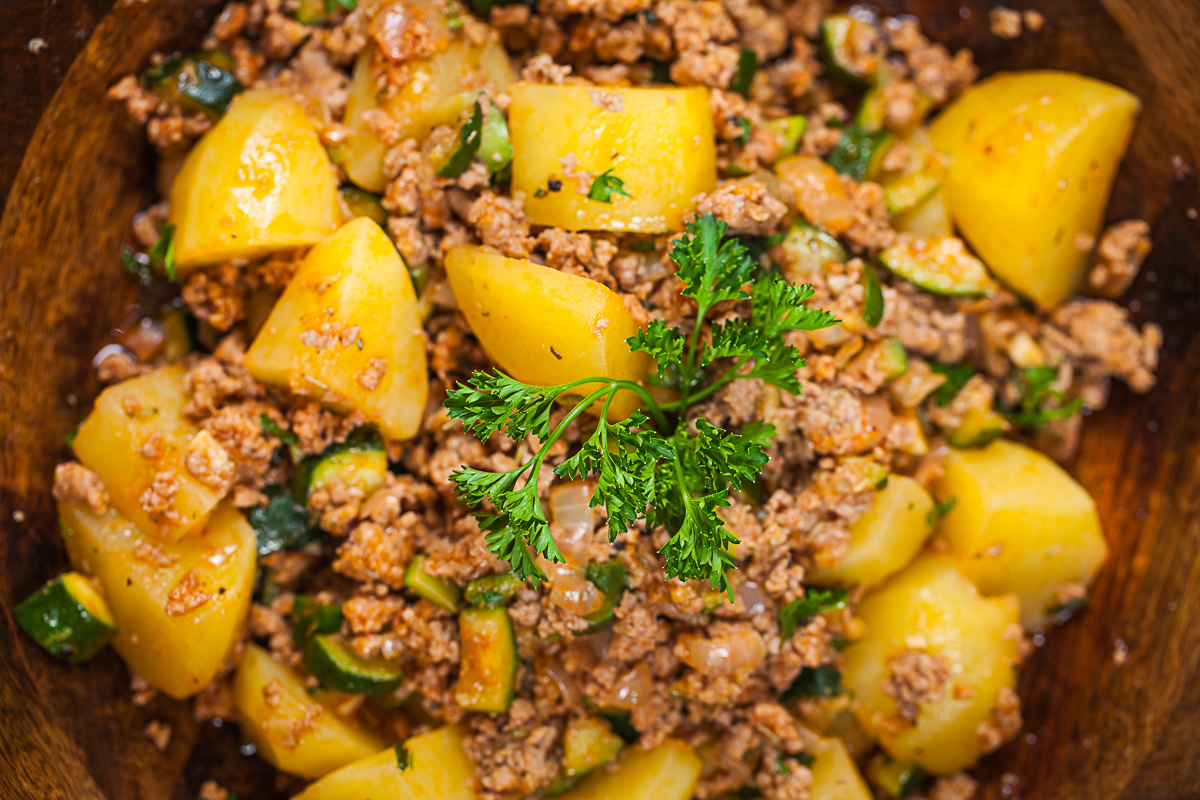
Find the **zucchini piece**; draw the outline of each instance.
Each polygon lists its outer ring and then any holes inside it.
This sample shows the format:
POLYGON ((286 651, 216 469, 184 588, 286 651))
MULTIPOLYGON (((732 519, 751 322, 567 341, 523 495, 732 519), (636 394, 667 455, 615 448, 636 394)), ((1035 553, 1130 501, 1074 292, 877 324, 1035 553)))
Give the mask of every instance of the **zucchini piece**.
POLYGON ((364 660, 330 635, 314 635, 305 648, 302 661, 305 668, 325 686, 351 694, 383 695, 394 692, 404 677, 398 664, 380 657, 364 660))
POLYGON ((762 127, 776 139, 780 146, 779 158, 783 158, 794 154, 797 149, 807 127, 807 117, 803 115, 795 115, 767 121, 762 127))
POLYGON ((878 274, 870 264, 863 264, 862 282, 864 286, 865 296, 862 318, 869 327, 877 327, 881 321, 884 313, 884 299, 878 274))
POLYGON ((907 372, 908 366, 907 352, 897 338, 890 337, 866 346, 850 363, 848 368, 852 371, 876 373, 881 372, 884 376, 885 383, 894 380, 907 372))
POLYGON ((503 113, 494 103, 490 103, 484 118, 478 156, 488 169, 493 185, 508 182, 511 178, 511 165, 514 152, 506 118, 503 113))
POLYGON ((822 20, 819 36, 820 49, 830 76, 836 79, 854 86, 865 86, 874 80, 879 70, 883 55, 877 45, 872 52, 856 58, 851 54, 853 44, 862 34, 858 26, 872 26, 872 22, 846 14, 831 14, 822 20))
POLYGON ((143 77, 144 85, 165 101, 175 104, 188 111, 201 112, 213 118, 219 118, 227 109, 234 96, 245 90, 245 86, 232 74, 233 59, 226 51, 209 50, 186 57, 177 54, 170 57, 160 65, 149 70, 143 77))
POLYGON ((785 274, 792 283, 802 283, 813 276, 820 275, 828 272, 828 263, 845 263, 849 257, 848 252, 837 238, 804 221, 798 221, 792 224, 780 246, 783 251, 783 266, 785 274))
POLYGON ((584 617, 590 624, 584 633, 591 633, 609 626, 614 620, 615 609, 619 604, 625 590, 626 572, 624 566, 618 561, 589 564, 586 569, 586 578, 604 594, 604 602, 598 610, 584 617))
POLYGON ((972 408, 966 412, 960 425, 947 436, 948 441, 953 447, 960 448, 983 447, 1002 435, 1010 429, 1009 423, 1002 415, 991 409, 972 408))
POLYGON ((295 11, 295 19, 302 24, 315 26, 325 24, 328 20, 326 5, 327 0, 298 0, 298 5, 295 11))
POLYGON ((381 196, 364 190, 352 185, 348 184, 342 186, 339 190, 345 209, 348 213, 347 219, 359 217, 367 217, 386 229, 388 214, 381 202, 381 196))
POLYGON ((317 537, 318 531, 310 525, 308 513, 304 506, 297 503, 292 494, 280 486, 271 486, 266 489, 267 505, 251 508, 246 516, 256 534, 258 555, 262 557, 278 551, 306 544, 317 537))
POLYGON ((525 585, 523 581, 509 573, 499 573, 485 576, 471 580, 465 588, 465 598, 468 603, 474 606, 484 608, 493 608, 507 603, 525 585))
POLYGON ((841 174, 846 174, 858 181, 876 179, 882 172, 882 160, 896 141, 895 135, 886 131, 868 133, 853 125, 845 128, 837 144, 824 159, 841 174))
POLYGON ((417 595, 451 612, 457 612, 461 606, 462 593, 457 584, 439 576, 435 576, 425 571, 423 567, 428 558, 424 555, 417 555, 409 563, 404 580, 405 588, 417 595))
POLYGON ((879 262, 895 274, 932 293, 947 296, 994 296, 1000 287, 990 275, 982 262, 967 251, 961 239, 951 236, 936 236, 911 240, 888 248, 880 253, 879 262))
POLYGON ((293 484, 293 492, 296 502, 306 504, 314 492, 330 487, 335 481, 340 481, 348 488, 358 488, 365 497, 385 483, 388 469, 386 449, 379 435, 372 428, 358 428, 344 443, 329 448, 322 453, 305 459, 297 470, 293 484))
POLYGON ((624 748, 625 742, 613 729, 610 721, 600 716, 574 717, 567 724, 563 740, 563 765, 565 778, 572 782, 615 759, 624 748))
POLYGON ((458 178, 468 168, 480 149, 482 141, 483 115, 480 103, 476 101, 473 105, 470 115, 460 128, 456 146, 447 159, 436 172, 437 177, 448 179, 458 178))
MULTIPOLYGON (((876 133, 886 128, 886 103, 881 88, 882 82, 871 87, 864 96, 856 113, 854 121, 859 128, 869 133, 876 133)), ((914 103, 914 112, 910 122, 901 129, 888 128, 897 134, 905 135, 921 124, 932 110, 934 105, 933 100, 921 89, 917 88, 914 103)))
POLYGON ((455 701, 463 710, 493 713, 505 713, 511 703, 517 674, 518 658, 516 642, 511 622, 506 609, 502 608, 468 608, 461 612, 459 618, 461 656, 459 675, 455 691, 455 701))
POLYGON ((867 776, 870 783, 888 796, 899 800, 913 794, 925 779, 925 772, 918 766, 908 762, 896 760, 884 753, 879 753, 868 763, 867 776))
POLYGON ((898 232, 907 232, 923 237, 952 235, 953 228, 945 201, 945 191, 940 187, 930 198, 913 210, 903 215, 892 218, 892 225, 898 232))
POLYGON ((942 185, 942 176, 924 171, 920 171, 885 183, 884 188, 884 195, 889 214, 898 215, 909 213, 928 200, 942 185))
POLYGON ((340 607, 320 603, 304 595, 300 595, 295 598, 292 614, 292 630, 293 640, 303 648, 315 635, 336 633, 340 629, 343 619, 343 613, 340 607))
POLYGON ((80 663, 89 659, 110 643, 117 633, 117 627, 105 600, 79 572, 68 572, 57 577, 13 608, 13 615, 18 625, 50 655, 72 663, 80 663))

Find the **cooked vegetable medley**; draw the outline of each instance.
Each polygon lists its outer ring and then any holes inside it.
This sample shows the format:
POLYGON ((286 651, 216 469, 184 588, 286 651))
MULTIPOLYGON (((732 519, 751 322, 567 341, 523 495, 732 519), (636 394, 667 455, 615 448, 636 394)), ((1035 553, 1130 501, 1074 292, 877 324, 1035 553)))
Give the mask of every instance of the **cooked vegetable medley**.
MULTIPOLYGON (((230 718, 296 797, 312 800, 517 800, 521 798, 864 800, 873 796, 970 800, 978 760, 1015 737, 1023 724, 1016 681, 1032 635, 1082 609, 1108 551, 1094 501, 1068 473, 1085 414, 1102 408, 1114 378, 1143 394, 1153 386, 1161 333, 1116 305, 1150 250, 1147 224, 1133 219, 1102 230, 1107 198, 1140 107, 1126 90, 1074 74, 1044 71, 978 77, 970 55, 928 41, 913 18, 878 18, 860 5, 841 15, 821 0, 615 0, 524 3, 442 0, 252 0, 227 3, 198 50, 164 55, 112 87, 158 150, 160 200, 136 216, 122 263, 142 283, 144 318, 119 330, 97 361, 104 388, 71 440, 52 487, 72 567, 13 609, 16 621, 48 654, 77 664, 111 645, 129 666, 135 691, 191 699, 197 718, 230 718)), ((211 781, 198 789, 205 800, 233 796, 211 781)), ((170 729, 146 730, 163 747, 170 729)))

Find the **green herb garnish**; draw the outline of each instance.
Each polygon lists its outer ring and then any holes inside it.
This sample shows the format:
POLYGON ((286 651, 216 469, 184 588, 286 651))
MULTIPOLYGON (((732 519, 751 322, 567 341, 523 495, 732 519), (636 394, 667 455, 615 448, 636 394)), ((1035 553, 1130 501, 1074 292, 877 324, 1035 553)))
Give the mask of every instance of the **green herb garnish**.
POLYGON ((620 178, 612 174, 613 170, 609 169, 597 176, 594 180, 587 195, 589 199, 600 202, 611 203, 613 194, 627 197, 631 197, 626 188, 624 181, 620 178))
POLYGON ((283 444, 294 445, 299 443, 299 437, 294 433, 278 426, 266 413, 261 413, 260 418, 262 430, 265 434, 277 436, 283 444))
POLYGON ((729 87, 733 91, 745 95, 749 92, 754 76, 758 69, 758 58, 756 52, 748 48, 743 47, 740 51, 738 61, 737 69, 729 87))
POLYGON ((975 373, 974 368, 967 364, 945 365, 938 363, 934 363, 929 366, 934 373, 944 375, 947 379, 931 394, 938 406, 943 407, 949 405, 967 382, 975 373))
POLYGON ((784 694, 782 700, 787 701, 807 697, 834 697, 840 693, 841 672, 833 666, 828 664, 822 664, 814 668, 804 666, 799 675, 793 683, 784 694))
POLYGON ((167 279, 173 282, 176 278, 175 249, 174 241, 175 225, 159 223, 158 227, 160 234, 159 240, 149 249, 148 254, 152 262, 162 265, 167 279))
POLYGON ((394 746, 398 767, 401 772, 405 771, 414 765, 411 755, 404 743, 398 742, 394 746))
POLYGON ((477 101, 473 107, 471 118, 460 127, 457 147, 446 162, 436 173, 438 177, 448 179, 458 178, 468 168, 478 152, 482 141, 483 113, 480 105, 477 101))
POLYGON ((252 507, 247 514, 248 520, 256 534, 258 555, 262 557, 281 550, 299 546, 315 539, 319 533, 310 526, 307 509, 295 501, 291 493, 278 486, 271 486, 266 491, 268 504, 252 507))
POLYGON ((847 590, 810 588, 806 590, 805 596, 792 601, 780 610, 781 641, 787 641, 796 629, 818 614, 845 608, 849 594, 847 590))
POLYGON ((869 327, 877 327, 883 318, 884 310, 884 300, 881 283, 878 274, 870 264, 864 264, 862 277, 865 293, 865 298, 862 319, 869 327))
POLYGON ((931 508, 926 517, 927 523, 930 527, 936 526, 952 509, 956 502, 956 497, 949 497, 944 500, 939 501, 935 501, 933 508, 931 508))
POLYGON ((744 147, 748 144, 751 134, 751 126, 748 120, 743 117, 738 117, 738 123, 741 129, 741 132, 736 140, 740 147, 744 147))
POLYGON ((325 0, 325 6, 327 13, 332 13, 337 7, 347 11, 353 11, 357 8, 357 4, 356 0, 325 0))
POLYGON ((1069 418, 1083 406, 1083 399, 1078 397, 1067 403, 1064 393, 1050 387, 1058 377, 1057 369, 1047 366, 1034 366, 1019 370, 1016 374, 1017 380, 1021 387, 1022 393, 1020 404, 1016 409, 1000 411, 1013 425, 1030 430, 1039 430, 1047 423, 1054 420, 1069 418), (1053 407, 1043 407, 1047 400, 1060 404, 1053 407))
POLYGON ((642 517, 650 527, 664 525, 672 534, 662 549, 668 578, 708 580, 714 589, 732 592, 726 572, 735 567, 727 549, 737 542, 716 512, 729 504, 729 492, 756 483, 767 458, 763 445, 774 433, 772 426, 756 422, 735 433, 687 416, 691 406, 737 378, 757 378, 795 394, 802 389, 794 373, 805 363, 799 352, 783 340, 787 331, 821 329, 837 322, 830 313, 803 305, 812 295, 811 286, 797 287, 770 273, 754 278, 756 266, 739 240, 725 238, 726 224, 708 214, 687 225, 688 232, 673 243, 672 256, 684 287, 681 292, 697 301, 697 319, 688 332, 657 321, 627 341, 633 351, 646 351, 658 361, 658 377, 677 376, 681 398, 660 404, 637 382, 593 376, 554 386, 529 386, 499 372, 476 372, 468 382, 450 390, 444 403, 448 414, 485 442, 497 430, 518 441, 533 433, 542 445, 529 461, 500 474, 463 466, 451 476, 464 503, 474 507, 488 501, 494 509, 475 513, 491 551, 510 564, 515 578, 545 580, 533 553, 558 563, 564 559, 552 537, 538 497, 538 477, 549 452, 571 422, 592 406, 600 409, 594 433, 553 472, 566 480, 598 476, 591 504, 606 507, 611 541, 642 517), (705 316, 717 303, 751 298, 751 319, 733 319, 712 326, 712 344, 701 345, 705 316), (632 391, 642 399, 650 416, 639 411, 619 423, 608 420, 608 408, 620 391, 632 391), (569 410, 552 431, 549 424, 551 407, 565 399, 569 410), (719 375, 709 375, 708 369, 718 357, 735 361, 719 375), (752 296, 743 289, 753 283, 752 296))

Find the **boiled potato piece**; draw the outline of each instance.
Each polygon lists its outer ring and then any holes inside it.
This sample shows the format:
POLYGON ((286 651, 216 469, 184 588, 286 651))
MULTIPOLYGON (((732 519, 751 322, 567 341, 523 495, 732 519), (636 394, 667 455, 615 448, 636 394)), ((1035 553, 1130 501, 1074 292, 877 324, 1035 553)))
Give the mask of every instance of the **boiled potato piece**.
POLYGON ((287 97, 274 91, 255 89, 237 95, 220 121, 200 139, 189 153, 171 189, 168 223, 175 226, 174 241, 176 267, 182 276, 196 267, 228 260, 257 258, 275 251, 311 245, 333 232, 341 221, 336 178, 330 160, 303 108, 287 97))
POLYGON ((346 143, 341 163, 351 181, 363 188, 378 193, 383 193, 387 182, 382 171, 383 157, 387 147, 364 121, 364 112, 377 108, 385 110, 396 125, 397 142, 411 137, 423 141, 435 126, 454 123, 489 82, 497 91, 504 92, 513 78, 512 69, 503 47, 495 37, 482 46, 473 45, 447 27, 448 4, 436 0, 414 0, 406 6, 426 24, 435 52, 427 58, 404 62, 410 77, 404 87, 390 98, 382 99, 376 77, 385 67, 385 57, 373 45, 364 49, 356 62, 344 117, 346 126, 355 133, 346 143))
POLYGON ((891 475, 886 487, 877 493, 872 508, 851 525, 849 550, 834 568, 815 570, 808 579, 817 586, 874 586, 892 574, 902 569, 917 555, 930 531, 928 516, 933 506, 933 501, 928 491, 916 480, 902 475, 891 475))
POLYGON ((561 796, 565 800, 690 800, 698 782, 703 764, 690 745, 675 739, 668 739, 662 744, 648 751, 631 748, 621 757, 614 771, 602 770, 594 773, 577 786, 561 796))
POLYGON ((826 741, 828 748, 816 755, 810 768, 813 776, 811 792, 811 800, 872 800, 873 795, 869 790, 842 742, 838 738, 826 741))
MULTIPOLYGON (((186 456, 201 429, 182 417, 182 409, 187 401, 186 370, 182 365, 171 365, 108 387, 97 397, 92 411, 78 429, 72 448, 80 461, 99 476, 108 491, 112 506, 142 529, 170 542, 202 529, 221 497, 213 488, 197 479, 185 466, 186 456), (157 503, 146 497, 149 513, 141 502, 161 474, 161 485, 173 479, 177 485, 173 493, 162 493, 165 503, 157 503)), ((205 433, 195 446, 221 447, 205 433)))
POLYGON ((131 671, 171 697, 183 698, 201 691, 222 667, 242 631, 252 597, 256 563, 256 535, 247 521, 232 504, 221 503, 202 532, 169 544, 143 532, 114 509, 98 516, 79 502, 61 502, 58 507, 66 550, 75 568, 98 579, 119 631, 113 645, 131 671))
POLYGON ((1137 97, 1118 87, 1071 73, 1048 71, 1001 73, 969 87, 931 124, 930 133, 936 149, 954 157, 946 182, 948 206, 960 231, 996 275, 1041 306, 1050 308, 1076 290, 1086 267, 1087 255, 1075 246, 1078 234, 1099 235, 1112 182, 1130 137, 1141 104, 1137 97))
POLYGON ((1106 558, 1108 551, 1094 501, 1086 490, 1048 456, 1017 443, 1000 439, 980 449, 951 450, 945 465, 946 472, 937 489, 939 496, 956 498, 954 506, 941 523, 939 530, 959 557, 964 574, 985 594, 1014 593, 1020 598, 1023 624, 1029 628, 1047 619, 1057 588, 1067 583, 1090 583, 1106 558))
POLYGON ((928 772, 943 775, 972 765, 983 752, 978 727, 990 719, 1000 690, 1014 687, 1019 639, 1007 630, 1020 616, 1015 595, 984 599, 958 569, 953 556, 926 554, 864 598, 855 613, 866 625, 867 633, 846 649, 842 682, 856 700, 854 711, 863 727, 895 758, 916 763, 928 772), (950 673, 939 699, 919 703, 917 716, 910 726, 900 717, 897 702, 883 691, 883 684, 894 676, 892 659, 909 650, 920 650, 938 659, 950 673))
POLYGON ((512 190, 524 192, 526 211, 535 224, 560 227, 570 230, 607 230, 652 233, 681 230, 685 215, 695 207, 694 197, 716 188, 714 128, 706 88, 630 88, 516 83, 510 89, 509 125, 514 147, 512 190), (612 194, 610 203, 588 198, 594 178, 607 171, 623 181, 629 197, 612 194), (554 191, 549 181, 558 181, 559 189, 554 191))
POLYGON ((310 395, 325 405, 342 413, 358 410, 389 440, 411 439, 420 426, 428 390, 424 334, 412 281, 395 247, 376 223, 362 216, 344 225, 338 232, 310 250, 246 354, 245 365, 254 377, 267 384, 289 387, 294 392, 310 395))
MULTIPOLYGON (((636 334, 638 326, 619 295, 597 282, 527 261, 507 258, 493 250, 472 246, 459 246, 447 253, 444 266, 458 305, 490 360, 508 375, 528 384, 550 386, 594 376, 640 381, 650 368, 650 360, 644 352, 632 353, 626 340, 636 334)), ((626 417, 641 404, 636 394, 624 390, 615 397, 608 416, 615 421, 626 417)), ((584 385, 572 391, 585 396, 595 385, 584 385)))
POLYGON ((462 748, 466 730, 461 726, 445 726, 428 733, 408 739, 402 746, 408 755, 408 766, 402 770, 399 765, 396 747, 390 747, 376 754, 354 762, 327 775, 301 792, 292 800, 360 800, 377 797, 393 800, 473 800, 476 796, 467 783, 474 775, 475 767, 462 748))
POLYGON ((240 716, 243 735, 256 745, 258 754, 282 771, 313 780, 351 763, 375 754, 389 744, 385 739, 345 718, 309 695, 304 683, 290 668, 272 658, 268 652, 254 644, 247 644, 233 682, 233 702, 240 716), (267 695, 273 699, 269 705, 267 695))

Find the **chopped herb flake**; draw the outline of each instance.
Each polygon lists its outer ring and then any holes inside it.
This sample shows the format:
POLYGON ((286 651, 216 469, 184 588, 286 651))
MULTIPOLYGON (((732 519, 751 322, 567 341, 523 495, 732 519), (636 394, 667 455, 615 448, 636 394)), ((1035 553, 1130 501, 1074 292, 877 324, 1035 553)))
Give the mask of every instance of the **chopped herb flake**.
POLYGON ((277 436, 283 444, 292 445, 299 443, 299 437, 295 434, 278 426, 266 413, 261 413, 260 420, 262 429, 265 434, 277 436))
POLYGON ((620 178, 612 174, 613 169, 609 169, 595 178, 588 193, 588 198, 597 202, 611 203, 614 194, 626 197, 631 197, 626 188, 624 181, 620 178))
POLYGON ((780 610, 781 641, 787 641, 797 628, 805 624, 813 617, 819 614, 841 609, 845 607, 849 594, 847 590, 808 588, 804 597, 791 601, 780 610))

